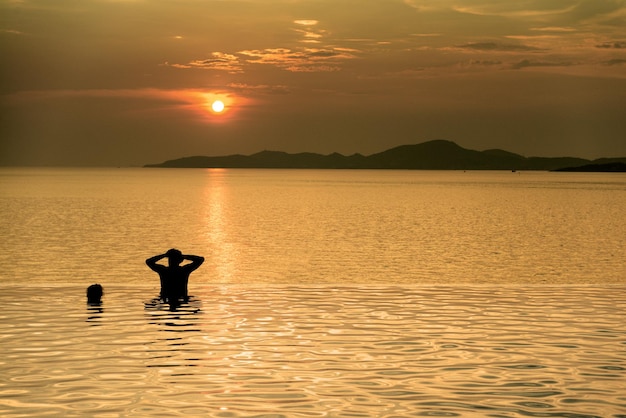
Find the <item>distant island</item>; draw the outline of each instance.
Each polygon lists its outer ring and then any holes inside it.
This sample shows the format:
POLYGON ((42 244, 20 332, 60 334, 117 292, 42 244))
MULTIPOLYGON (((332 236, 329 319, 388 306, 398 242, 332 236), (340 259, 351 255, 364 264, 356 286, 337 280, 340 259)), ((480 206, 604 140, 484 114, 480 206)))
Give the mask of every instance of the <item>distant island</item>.
POLYGON ((204 156, 195 156, 169 160, 162 163, 145 165, 145 167, 176 168, 267 168, 320 169, 392 169, 425 170, 548 170, 579 171, 575 169, 591 165, 595 166, 597 171, 618 171, 614 167, 626 166, 626 158, 607 158, 592 160, 570 157, 527 157, 499 149, 480 151, 466 149, 451 141, 443 140, 433 140, 418 144, 400 146, 378 153, 367 156, 356 154, 347 156, 337 153, 326 155, 311 153, 300 153, 292 154, 276 151, 263 151, 252 155, 204 156))
POLYGON ((569 167, 557 169, 552 171, 571 172, 626 172, 626 163, 620 162, 610 162, 612 163, 596 164, 589 164, 581 166, 575 167, 569 167))

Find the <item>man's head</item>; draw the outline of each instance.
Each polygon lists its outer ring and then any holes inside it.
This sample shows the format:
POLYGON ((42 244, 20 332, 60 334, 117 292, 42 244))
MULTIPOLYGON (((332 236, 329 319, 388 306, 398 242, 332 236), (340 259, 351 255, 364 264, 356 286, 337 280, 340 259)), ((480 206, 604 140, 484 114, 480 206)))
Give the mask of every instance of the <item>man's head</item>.
POLYGON ((168 262, 170 266, 178 266, 183 260, 182 256, 182 252, 177 249, 169 249, 165 254, 168 258, 168 262))
POLYGON ((99 284, 91 284, 87 289, 87 300, 89 304, 100 304, 101 302, 101 298, 103 295, 103 289, 101 285, 99 284))

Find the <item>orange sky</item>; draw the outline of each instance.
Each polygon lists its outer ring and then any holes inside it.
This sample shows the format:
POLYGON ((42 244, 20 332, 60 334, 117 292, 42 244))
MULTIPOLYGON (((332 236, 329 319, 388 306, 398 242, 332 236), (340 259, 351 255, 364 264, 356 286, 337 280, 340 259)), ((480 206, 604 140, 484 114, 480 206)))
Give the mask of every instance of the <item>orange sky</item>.
POLYGON ((398 145, 442 138, 472 149, 500 148, 525 155, 598 157, 626 155, 626 0, 394 0, 0 0, 0 165, 140 165, 191 155, 249 154, 266 149, 291 152, 356 153, 370 154, 398 145), (213 101, 223 100, 226 109, 218 114, 210 108, 213 101))

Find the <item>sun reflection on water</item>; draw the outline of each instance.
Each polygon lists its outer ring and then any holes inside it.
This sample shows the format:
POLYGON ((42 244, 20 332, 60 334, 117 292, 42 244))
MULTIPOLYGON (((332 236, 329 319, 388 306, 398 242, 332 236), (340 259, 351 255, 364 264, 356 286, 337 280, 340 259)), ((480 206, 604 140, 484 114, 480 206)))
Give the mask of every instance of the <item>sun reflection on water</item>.
POLYGON ((223 180, 224 169, 210 169, 207 178, 207 183, 204 189, 202 210, 203 228, 202 234, 205 241, 205 247, 210 250, 210 266, 213 270, 211 276, 212 280, 220 283, 231 282, 238 262, 238 254, 230 236, 229 225, 229 218, 226 213, 229 202, 229 191, 223 180))

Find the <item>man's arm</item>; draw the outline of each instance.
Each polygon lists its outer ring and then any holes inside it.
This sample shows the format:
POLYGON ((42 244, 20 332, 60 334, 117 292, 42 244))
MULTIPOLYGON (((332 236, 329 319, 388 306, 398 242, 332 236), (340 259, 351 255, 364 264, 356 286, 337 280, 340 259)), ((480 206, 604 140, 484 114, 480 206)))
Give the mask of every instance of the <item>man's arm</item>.
POLYGON ((156 263, 159 261, 167 257, 166 254, 160 254, 149 258, 145 261, 149 268, 150 268, 155 271, 157 271, 159 267, 163 266, 159 264, 156 263))
POLYGON ((195 255, 183 255, 183 259, 191 261, 191 263, 185 266, 189 271, 193 271, 197 269, 205 261, 204 257, 195 255))

